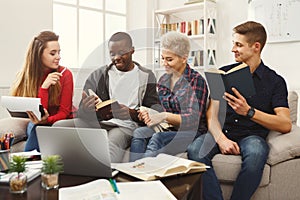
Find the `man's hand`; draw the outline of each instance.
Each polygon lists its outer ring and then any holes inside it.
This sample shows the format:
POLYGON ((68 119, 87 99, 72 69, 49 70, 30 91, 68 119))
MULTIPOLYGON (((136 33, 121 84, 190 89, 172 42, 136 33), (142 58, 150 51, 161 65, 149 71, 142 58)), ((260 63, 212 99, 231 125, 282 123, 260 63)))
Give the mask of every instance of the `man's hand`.
POLYGON ((222 154, 228 154, 239 155, 240 153, 240 149, 237 143, 225 137, 218 139, 218 145, 220 150, 222 154))
POLYGON ((237 114, 244 116, 246 116, 248 111, 250 108, 250 107, 247 102, 245 98, 239 93, 237 89, 233 88, 232 89, 232 90, 236 96, 236 97, 226 92, 224 94, 224 98, 227 102, 237 114))
POLYGON ((148 110, 149 109, 141 108, 140 108, 138 112, 138 116, 139 120, 144 122, 146 125, 150 120, 148 110))
POLYGON ((84 111, 89 112, 96 111, 96 110, 95 106, 98 100, 98 98, 92 95, 90 96, 89 97, 85 91, 83 91, 82 96, 82 107, 84 111))
POLYGON ((117 107, 112 106, 112 113, 114 117, 115 118, 123 120, 128 120, 139 121, 138 117, 138 113, 137 110, 133 109, 131 109, 128 107, 122 104, 118 104, 120 105, 117 107))
POLYGON ((40 119, 42 120, 38 120, 38 119, 35 114, 31 111, 27 111, 27 113, 29 117, 32 122, 32 123, 37 125, 38 124, 46 124, 48 123, 47 120, 49 116, 49 115, 48 111, 44 108, 45 115, 40 119))

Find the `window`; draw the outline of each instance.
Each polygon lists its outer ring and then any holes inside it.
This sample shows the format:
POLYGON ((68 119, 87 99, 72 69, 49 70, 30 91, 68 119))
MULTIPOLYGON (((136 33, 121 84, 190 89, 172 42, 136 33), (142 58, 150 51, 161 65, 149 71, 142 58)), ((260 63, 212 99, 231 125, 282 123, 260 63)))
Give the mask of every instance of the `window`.
POLYGON ((107 41, 113 32, 122 31, 126 31, 126 8, 127 0, 53 0, 53 31, 60 36, 59 42, 61 47, 61 65, 72 68, 76 71, 74 68, 95 68, 108 63, 109 62, 107 48, 107 41))

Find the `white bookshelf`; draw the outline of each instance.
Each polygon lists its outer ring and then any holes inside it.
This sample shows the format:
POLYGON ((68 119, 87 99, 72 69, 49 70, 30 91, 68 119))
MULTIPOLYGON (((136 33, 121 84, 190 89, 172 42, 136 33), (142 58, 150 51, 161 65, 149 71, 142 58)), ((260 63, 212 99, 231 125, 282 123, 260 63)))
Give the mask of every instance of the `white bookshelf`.
POLYGON ((203 0, 203 2, 184 5, 177 7, 166 9, 156 10, 154 13, 155 19, 154 23, 156 27, 154 31, 154 61, 153 70, 156 74, 157 78, 164 72, 160 65, 160 39, 161 35, 168 31, 173 30, 180 32, 184 32, 190 38, 191 44, 191 54, 189 59, 189 63, 191 67, 202 73, 205 67, 215 67, 217 64, 216 56, 217 44, 217 27, 216 29, 217 13, 216 2, 209 0, 203 0), (192 54, 195 54, 195 57, 192 57, 192 54))

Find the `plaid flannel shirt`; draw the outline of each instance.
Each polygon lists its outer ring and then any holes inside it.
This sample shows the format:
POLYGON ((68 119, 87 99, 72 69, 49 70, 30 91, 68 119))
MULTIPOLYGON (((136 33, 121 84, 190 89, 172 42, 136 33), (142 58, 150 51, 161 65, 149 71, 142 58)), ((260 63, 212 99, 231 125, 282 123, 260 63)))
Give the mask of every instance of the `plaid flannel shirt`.
POLYGON ((206 114, 206 105, 208 94, 208 90, 207 85, 205 80, 199 73, 192 69, 187 65, 184 72, 180 78, 175 84, 171 92, 170 85, 170 81, 171 75, 165 74, 159 79, 158 84, 158 92, 160 101, 164 111, 182 115, 181 116, 182 122, 180 126, 180 130, 189 130, 200 131, 200 133, 207 133, 206 114))

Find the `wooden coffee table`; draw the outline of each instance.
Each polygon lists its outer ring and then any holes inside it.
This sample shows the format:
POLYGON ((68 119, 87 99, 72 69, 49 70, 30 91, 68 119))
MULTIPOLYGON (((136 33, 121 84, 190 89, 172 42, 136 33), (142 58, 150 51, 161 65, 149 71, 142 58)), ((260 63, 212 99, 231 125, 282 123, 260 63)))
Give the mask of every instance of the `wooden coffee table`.
MULTIPOLYGON (((201 173, 195 173, 197 174, 182 175, 174 176, 162 179, 162 183, 168 188, 177 199, 188 200, 200 200, 202 196, 202 192, 201 173)), ((39 200, 43 199, 48 200, 58 200, 58 190, 44 190, 41 186, 41 180, 40 176, 28 184, 27 192, 22 194, 10 194, 8 185, 0 185, 0 199, 11 200, 39 200)), ((74 186, 92 181, 98 179, 94 177, 76 176, 66 175, 60 175, 60 187, 74 186)), ((139 180, 123 173, 120 173, 114 178, 119 182, 137 181, 139 180)))

